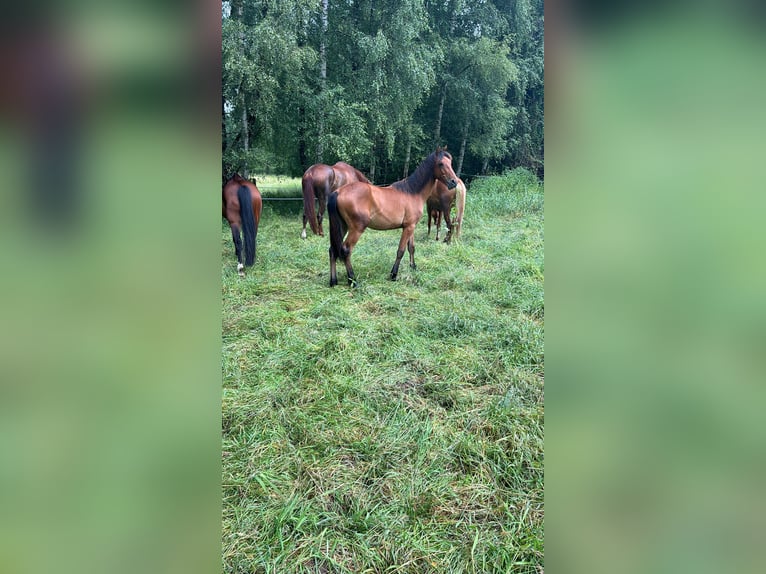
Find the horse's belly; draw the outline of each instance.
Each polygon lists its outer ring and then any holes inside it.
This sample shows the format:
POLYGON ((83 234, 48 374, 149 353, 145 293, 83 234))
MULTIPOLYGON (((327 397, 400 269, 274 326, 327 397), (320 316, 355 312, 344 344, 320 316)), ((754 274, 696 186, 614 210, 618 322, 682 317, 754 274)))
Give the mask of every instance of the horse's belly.
POLYGON ((387 230, 401 228, 403 227, 405 218, 404 213, 393 214, 389 213, 388 214, 377 211, 372 211, 370 217, 370 221, 366 227, 377 230, 387 230))

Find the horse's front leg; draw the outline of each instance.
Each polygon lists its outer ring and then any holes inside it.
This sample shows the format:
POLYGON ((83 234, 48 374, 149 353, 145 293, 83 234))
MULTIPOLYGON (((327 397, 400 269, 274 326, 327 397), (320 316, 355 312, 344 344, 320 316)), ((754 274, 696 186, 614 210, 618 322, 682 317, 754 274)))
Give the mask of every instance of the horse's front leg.
POLYGON ((407 244, 408 249, 410 258, 410 266, 412 269, 416 269, 414 258, 415 247, 414 246, 414 232, 407 244))
POLYGON ((452 231, 453 227, 452 222, 450 218, 449 210, 444 212, 444 218, 445 224, 448 230, 444 240, 445 243, 451 243, 452 231))
MULTIPOLYGON (((391 271, 391 280, 396 280, 400 263, 405 251, 405 247, 408 246, 414 230, 414 225, 404 228, 400 241, 395 262, 391 271)), ((411 255, 412 259, 411 263, 414 264, 414 242, 413 245, 413 250, 411 255)))
POLYGON ((452 228, 451 213, 452 199, 446 196, 442 196, 440 204, 447 230, 444 240, 445 243, 450 243, 452 235, 452 228))

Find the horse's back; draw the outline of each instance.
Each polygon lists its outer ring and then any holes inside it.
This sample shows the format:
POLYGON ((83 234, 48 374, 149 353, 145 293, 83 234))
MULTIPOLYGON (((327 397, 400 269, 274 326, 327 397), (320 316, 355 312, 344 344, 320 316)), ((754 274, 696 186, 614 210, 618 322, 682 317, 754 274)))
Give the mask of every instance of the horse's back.
POLYGON ((335 171, 335 181, 336 189, 353 182, 362 182, 367 183, 370 181, 361 172, 346 162, 339 161, 334 164, 332 169, 335 171))
POLYGON ((353 182, 339 188, 338 193, 337 205, 346 220, 353 219, 362 223, 367 227, 378 230, 384 230, 402 228, 419 220, 422 215, 423 202, 420 196, 407 194, 391 186, 382 187, 363 182, 353 182))
POLYGON ((335 190, 338 195, 338 203, 342 205, 361 202, 371 197, 371 189, 372 185, 364 182, 353 181, 355 182, 346 183, 335 190))

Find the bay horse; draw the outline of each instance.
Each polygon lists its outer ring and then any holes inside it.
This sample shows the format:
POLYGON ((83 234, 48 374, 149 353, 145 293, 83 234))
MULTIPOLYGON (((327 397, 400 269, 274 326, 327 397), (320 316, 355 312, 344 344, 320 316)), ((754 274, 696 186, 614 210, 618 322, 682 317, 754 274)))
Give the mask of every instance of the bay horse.
POLYGON ((328 195, 347 183, 356 182, 370 183, 368 179, 358 170, 349 164, 339 161, 332 166, 321 164, 314 164, 306 170, 302 178, 302 184, 304 207, 302 238, 306 239, 306 223, 309 222, 312 232, 316 235, 324 236, 322 222, 328 195), (317 200, 318 206, 315 212, 315 199, 317 200))
POLYGON ((239 173, 235 173, 223 184, 222 193, 222 214, 230 224, 235 251, 238 261, 237 269, 240 276, 244 278, 244 267, 253 265, 255 258, 258 226, 262 210, 262 200, 261 195, 254 182, 245 179, 239 173), (243 241, 240 233, 240 229, 244 238, 244 259, 243 256, 243 241))
POLYGON ((328 210, 330 226, 330 287, 337 285, 336 259, 344 260, 349 284, 355 286, 356 282, 351 262, 351 252, 365 229, 386 230, 403 228, 394 264, 390 274, 391 280, 396 280, 400 263, 406 246, 409 252, 411 269, 415 269, 414 252, 414 230, 423 213, 423 204, 432 191, 436 182, 442 181, 449 190, 457 187, 457 178, 451 165, 452 157, 446 150, 437 147, 415 170, 409 177, 385 187, 376 186, 369 183, 359 182, 348 184, 331 193, 328 199, 328 210))
POLYGON ((427 236, 430 236, 432 219, 436 227, 436 236, 435 238, 438 242, 442 215, 443 214, 445 223, 448 230, 447 234, 444 240, 445 243, 450 243, 454 232, 454 237, 459 239, 465 205, 466 189, 464 182, 458 178, 456 187, 450 190, 440 181, 437 182, 432 193, 426 201, 428 220, 428 231, 427 236), (455 221, 451 221, 451 209, 454 204, 457 198, 457 212, 455 221))

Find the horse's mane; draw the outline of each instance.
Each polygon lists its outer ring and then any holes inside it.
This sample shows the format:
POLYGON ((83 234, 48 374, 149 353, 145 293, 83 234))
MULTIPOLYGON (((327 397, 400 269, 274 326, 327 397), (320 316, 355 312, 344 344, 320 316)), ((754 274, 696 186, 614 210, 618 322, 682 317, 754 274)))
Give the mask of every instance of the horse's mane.
POLYGON ((433 176, 433 170, 436 163, 441 158, 447 156, 451 161, 452 157, 446 150, 438 149, 426 158, 415 170, 410 176, 402 180, 395 182, 390 186, 409 194, 418 194, 433 176))

